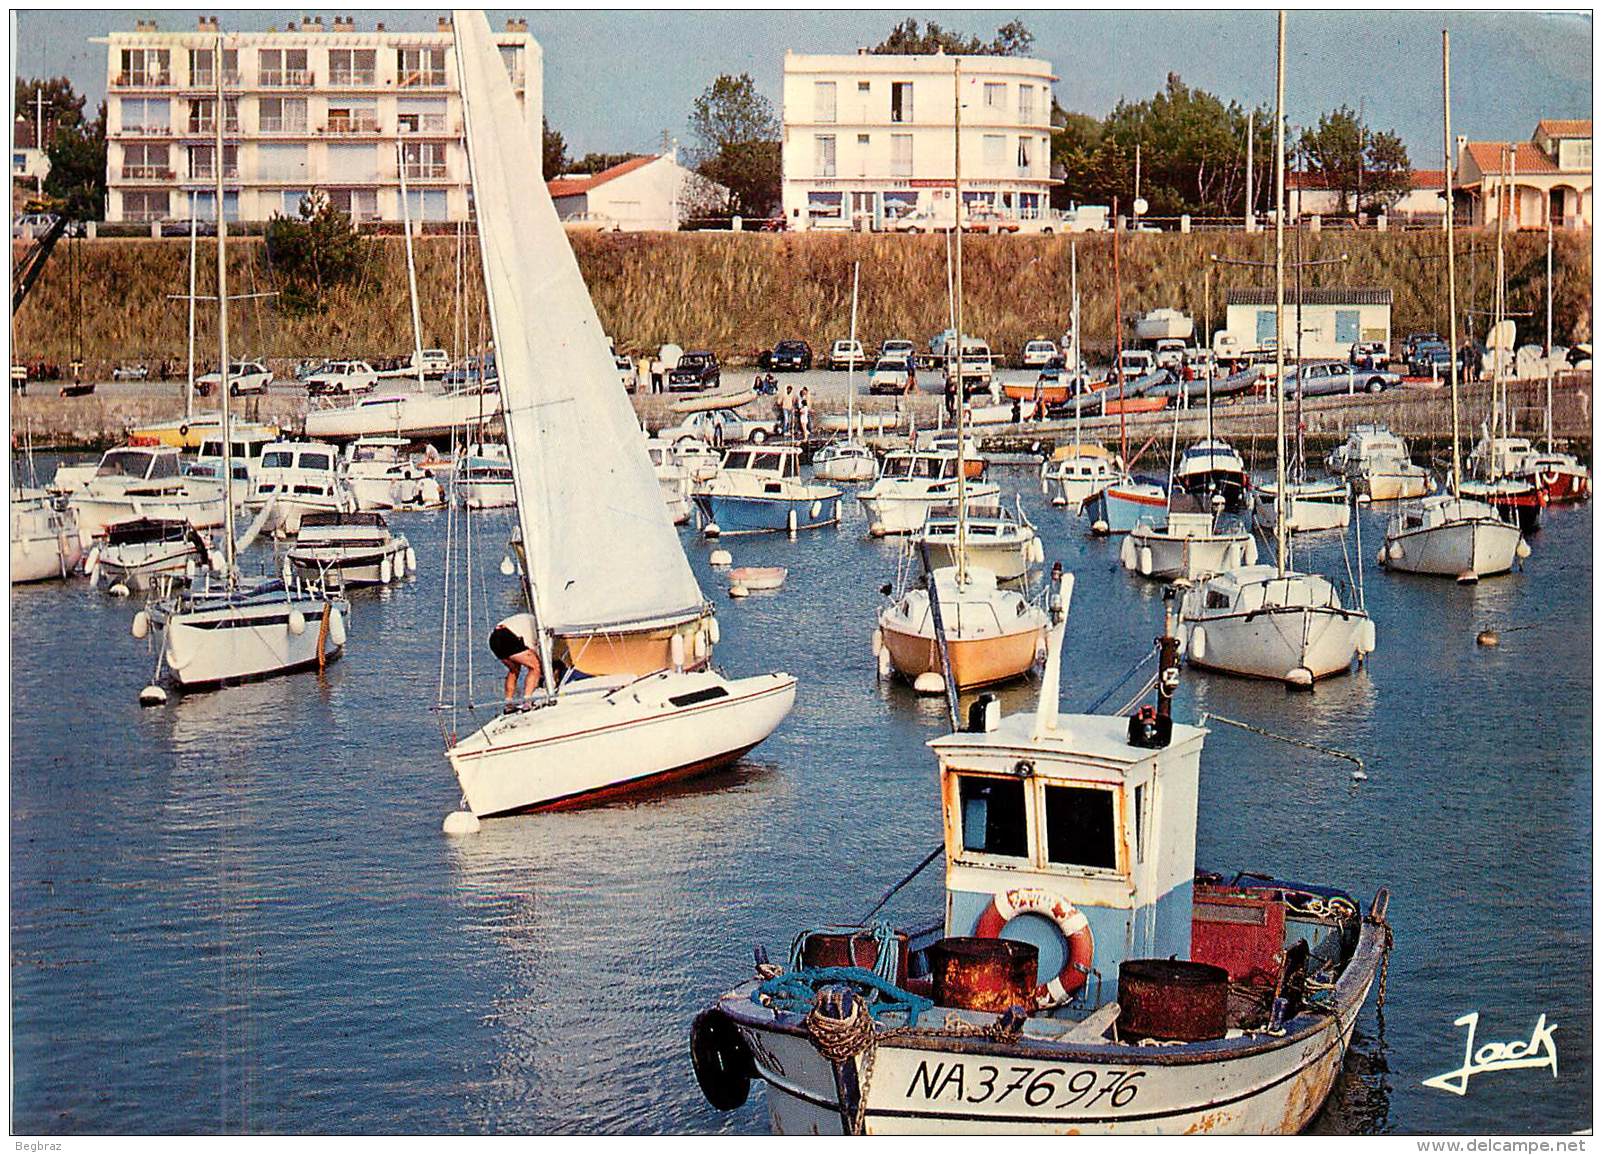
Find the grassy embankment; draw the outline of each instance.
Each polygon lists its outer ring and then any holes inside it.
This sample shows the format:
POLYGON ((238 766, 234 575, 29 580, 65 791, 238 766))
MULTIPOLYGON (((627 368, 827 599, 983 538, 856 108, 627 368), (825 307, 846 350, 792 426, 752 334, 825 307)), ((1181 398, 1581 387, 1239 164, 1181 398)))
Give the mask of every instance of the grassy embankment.
MULTIPOLYGON (((862 262, 859 334, 868 345, 900 335, 921 343, 947 325, 945 239, 938 237, 690 234, 576 234, 572 240, 602 319, 625 352, 653 351, 664 342, 715 349, 725 359, 743 360, 782 336, 800 337, 819 349, 848 331, 852 262, 862 262)), ((185 303, 168 299, 187 286, 187 239, 79 241, 76 279, 63 243, 14 321, 14 360, 68 362, 80 341, 88 377, 101 377, 120 361, 183 362, 186 344, 185 303), (80 287, 83 304, 80 335, 74 298, 80 287)), ((231 311, 233 344, 241 355, 270 357, 281 372, 301 358, 326 355, 373 356, 404 352, 412 340, 402 241, 375 239, 361 284, 337 291, 321 315, 285 316, 273 301, 240 301, 231 311)), ((970 237, 964 241, 966 326, 1008 356, 1031 336, 1060 334, 1068 317, 1068 237, 970 237)), ((1443 238, 1435 232, 1363 234, 1330 231, 1304 237, 1304 260, 1349 254, 1346 263, 1308 271, 1306 284, 1388 286, 1395 291, 1393 332, 1445 328, 1443 238)), ((1203 319, 1210 253, 1237 259, 1272 258, 1272 234, 1126 235, 1120 255, 1125 316, 1163 305, 1181 308, 1203 319)), ((416 242, 426 344, 455 345, 456 247, 453 237, 428 237, 416 242)), ((1556 256, 1556 332, 1559 343, 1589 338, 1591 306, 1590 233, 1559 235, 1556 256)), ((1091 353, 1112 342, 1114 304, 1111 236, 1077 238, 1085 340, 1091 353)), ((1534 314, 1520 321, 1520 340, 1539 340, 1544 327, 1544 235, 1512 237, 1508 249, 1511 311, 1534 314)), ((1494 237, 1460 233, 1460 293, 1465 309, 1490 309, 1494 268, 1494 237)), ((230 244, 230 292, 265 292, 275 287, 258 238, 230 244)), ((1270 271, 1218 265, 1211 279, 1215 326, 1221 323, 1225 288, 1271 283, 1270 271)), ((202 304, 197 328, 201 351, 215 350, 214 308, 202 304)), ((214 292, 215 249, 201 243, 199 292, 214 292)), ((466 263, 470 319, 477 316, 480 298, 475 254, 466 263)))

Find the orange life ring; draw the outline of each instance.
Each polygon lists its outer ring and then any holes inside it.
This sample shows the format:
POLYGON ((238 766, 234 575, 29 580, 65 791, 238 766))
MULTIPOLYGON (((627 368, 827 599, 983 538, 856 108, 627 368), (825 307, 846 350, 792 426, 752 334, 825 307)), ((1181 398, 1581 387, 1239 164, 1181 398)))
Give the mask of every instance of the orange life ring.
POLYGON ((997 893, 980 918, 974 934, 982 938, 998 938, 1003 928, 1014 918, 1022 914, 1037 914, 1052 920, 1068 942, 1068 956, 1060 972, 1050 980, 1037 986, 1033 996, 1037 1008, 1044 1009, 1062 1005, 1087 982, 1094 953, 1093 936, 1086 918, 1074 905, 1058 895, 1038 887, 1021 887, 997 893))

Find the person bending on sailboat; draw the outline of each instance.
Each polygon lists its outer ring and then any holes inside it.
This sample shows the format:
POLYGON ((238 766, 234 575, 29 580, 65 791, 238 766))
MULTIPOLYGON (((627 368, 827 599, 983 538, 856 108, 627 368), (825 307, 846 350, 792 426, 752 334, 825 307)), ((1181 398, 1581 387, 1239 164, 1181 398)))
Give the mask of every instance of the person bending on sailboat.
POLYGON ((496 625, 489 638, 489 646, 492 652, 506 667, 508 671, 505 682, 505 703, 509 708, 514 704, 520 677, 527 677, 522 698, 525 704, 531 702, 535 691, 542 682, 542 668, 538 650, 538 632, 533 614, 523 613, 507 617, 496 625))

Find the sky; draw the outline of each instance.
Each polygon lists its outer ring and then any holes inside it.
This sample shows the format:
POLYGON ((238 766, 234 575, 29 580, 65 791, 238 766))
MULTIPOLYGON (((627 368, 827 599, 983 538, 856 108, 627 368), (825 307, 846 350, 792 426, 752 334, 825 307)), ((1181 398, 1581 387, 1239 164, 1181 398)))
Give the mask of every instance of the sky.
MULTIPOLYGON (((566 139, 569 154, 656 150, 665 131, 688 145, 691 102, 718 74, 749 72, 778 112, 784 51, 847 52, 878 42, 905 14, 988 39, 998 25, 1017 17, 1036 35, 1033 54, 1051 62, 1057 75, 1056 98, 1068 110, 1104 115, 1122 98, 1139 100, 1157 91, 1174 71, 1188 84, 1249 106, 1272 103, 1275 21, 1272 11, 1041 11, 1033 10, 598 11, 491 10, 491 27, 503 27, 506 16, 524 16, 545 52, 545 114, 566 139)), ((1362 108, 1371 127, 1399 132, 1417 169, 1440 165, 1440 30, 1452 30, 1453 133, 1483 140, 1528 139, 1541 117, 1590 117, 1592 97, 1592 20, 1584 13, 1308 10, 1291 12, 1287 32, 1287 114, 1292 124, 1306 124, 1343 103, 1362 108)), ((155 18, 163 30, 193 29, 194 10, 13 10, 12 66, 16 76, 66 75, 94 108, 105 94, 105 46, 87 43, 90 37, 133 28, 135 18, 155 18)), ((348 12, 363 29, 382 17, 390 29, 432 29, 443 8, 413 11, 209 9, 228 31, 281 27, 308 11, 325 19, 348 12)))

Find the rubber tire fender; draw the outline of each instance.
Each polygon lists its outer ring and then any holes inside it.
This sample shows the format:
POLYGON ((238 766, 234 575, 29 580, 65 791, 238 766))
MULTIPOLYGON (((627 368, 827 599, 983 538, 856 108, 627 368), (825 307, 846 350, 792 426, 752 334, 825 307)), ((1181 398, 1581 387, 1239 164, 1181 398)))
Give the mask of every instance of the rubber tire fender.
POLYGON ((751 1079, 756 1072, 753 1058, 749 1048, 731 1019, 719 1008, 713 1007, 702 1011, 693 1021, 690 1034, 691 1061, 697 1081, 708 1102, 719 1111, 731 1111, 743 1106, 748 1099, 751 1079))

